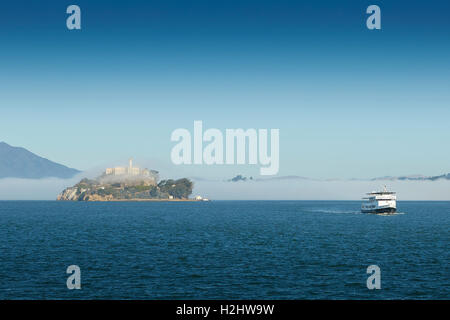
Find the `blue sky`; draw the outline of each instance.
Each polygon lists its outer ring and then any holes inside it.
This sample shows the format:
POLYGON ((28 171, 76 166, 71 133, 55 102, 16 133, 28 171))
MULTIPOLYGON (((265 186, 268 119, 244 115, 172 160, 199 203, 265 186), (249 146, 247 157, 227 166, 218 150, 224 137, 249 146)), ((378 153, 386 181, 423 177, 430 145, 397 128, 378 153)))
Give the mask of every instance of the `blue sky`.
MULTIPOLYGON (((365 178, 381 176, 414 174, 437 175, 449 171, 450 67, 450 4, 446 1, 217 1, 19 1, 2 2, 0 9, 0 139, 10 144, 24 147, 51 160, 84 170, 133 156, 137 162, 147 160, 157 169, 176 170, 170 167, 171 133, 175 128, 192 128, 194 120, 203 120, 204 128, 280 128, 280 175, 298 175, 316 178, 365 178), (379 4, 382 12, 382 31, 369 31, 365 26, 365 10, 369 4, 379 4), (66 30, 66 6, 78 4, 82 11, 82 31, 66 30)), ((260 167, 184 167, 183 175, 227 177, 235 174, 256 175, 260 167)))

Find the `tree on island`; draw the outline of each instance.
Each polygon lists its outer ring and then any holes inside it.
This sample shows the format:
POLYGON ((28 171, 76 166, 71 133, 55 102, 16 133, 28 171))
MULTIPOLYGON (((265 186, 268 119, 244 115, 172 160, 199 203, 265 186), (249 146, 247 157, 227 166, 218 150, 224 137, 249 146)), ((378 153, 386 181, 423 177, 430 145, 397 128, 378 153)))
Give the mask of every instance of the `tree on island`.
POLYGON ((176 180, 170 179, 166 180, 162 180, 158 185, 160 192, 169 194, 175 198, 180 199, 186 199, 192 194, 193 186, 193 182, 186 178, 176 180))

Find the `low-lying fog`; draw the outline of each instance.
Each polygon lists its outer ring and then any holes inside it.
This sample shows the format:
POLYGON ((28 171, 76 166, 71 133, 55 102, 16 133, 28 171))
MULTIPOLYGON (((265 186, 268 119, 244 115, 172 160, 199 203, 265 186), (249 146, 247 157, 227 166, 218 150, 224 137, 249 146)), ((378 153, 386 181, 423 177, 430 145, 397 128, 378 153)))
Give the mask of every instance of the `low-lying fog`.
MULTIPOLYGON (((422 181, 322 181, 295 179, 264 181, 247 181, 231 182, 219 180, 215 181, 194 179, 194 191, 192 196, 199 195, 215 200, 358 200, 363 197, 366 192, 381 190, 386 183, 389 190, 397 191, 399 200, 450 200, 450 180, 422 181)), ((95 175, 82 173, 71 179, 61 179, 51 178, 36 180, 10 178, 0 179, 0 200, 55 200, 58 194, 67 187, 72 186, 85 177, 93 178, 95 175)))

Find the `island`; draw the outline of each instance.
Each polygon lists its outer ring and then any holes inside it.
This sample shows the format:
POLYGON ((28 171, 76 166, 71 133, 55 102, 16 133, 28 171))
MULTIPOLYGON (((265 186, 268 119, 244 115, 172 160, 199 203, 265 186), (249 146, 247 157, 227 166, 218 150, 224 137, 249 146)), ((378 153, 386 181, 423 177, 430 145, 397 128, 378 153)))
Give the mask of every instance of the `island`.
POLYGON ((192 194, 193 186, 193 182, 187 178, 160 180, 158 171, 138 168, 133 166, 132 159, 130 159, 128 167, 123 167, 107 168, 102 175, 95 179, 89 179, 85 178, 72 187, 68 187, 58 195, 57 200, 62 201, 207 201, 199 195, 193 199, 188 198, 192 194))

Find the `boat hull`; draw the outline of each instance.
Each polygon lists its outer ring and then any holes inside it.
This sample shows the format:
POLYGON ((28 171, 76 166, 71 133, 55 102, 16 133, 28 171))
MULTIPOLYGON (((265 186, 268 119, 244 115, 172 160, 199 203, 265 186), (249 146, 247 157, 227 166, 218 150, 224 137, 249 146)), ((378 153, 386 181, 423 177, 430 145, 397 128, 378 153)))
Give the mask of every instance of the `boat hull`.
POLYGON ((372 209, 361 209, 362 213, 382 214, 391 214, 396 213, 396 208, 390 207, 386 208, 382 208, 372 209))

